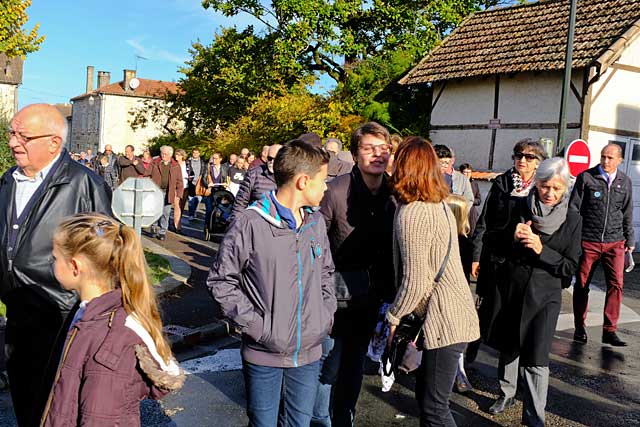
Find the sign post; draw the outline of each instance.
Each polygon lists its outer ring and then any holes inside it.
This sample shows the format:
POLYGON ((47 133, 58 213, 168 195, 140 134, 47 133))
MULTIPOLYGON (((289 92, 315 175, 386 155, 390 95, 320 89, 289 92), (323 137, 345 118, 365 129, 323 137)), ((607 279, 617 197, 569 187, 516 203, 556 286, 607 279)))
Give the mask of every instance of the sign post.
POLYGON ((151 226, 162 214, 165 194, 150 178, 128 178, 114 191, 112 199, 112 209, 115 216, 123 223, 135 229, 138 234, 141 234, 141 228, 151 226))
POLYGON ((571 175, 575 178, 580 173, 589 168, 591 157, 591 153, 588 144, 583 139, 576 139, 570 143, 566 151, 565 159, 567 160, 570 172, 571 175))

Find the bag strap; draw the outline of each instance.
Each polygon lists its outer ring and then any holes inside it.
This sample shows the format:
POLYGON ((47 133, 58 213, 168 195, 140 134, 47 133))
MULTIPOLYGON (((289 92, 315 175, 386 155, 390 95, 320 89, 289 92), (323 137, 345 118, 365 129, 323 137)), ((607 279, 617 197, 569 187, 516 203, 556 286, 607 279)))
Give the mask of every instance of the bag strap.
MULTIPOLYGON (((450 232, 448 245, 447 252, 441 265, 439 270, 434 279, 434 283, 438 283, 440 279, 443 274, 449 259, 450 254, 452 246, 452 235, 450 232)), ((447 219, 448 228, 450 231, 450 222, 447 211, 445 202, 443 200, 442 204, 446 219, 447 219)))

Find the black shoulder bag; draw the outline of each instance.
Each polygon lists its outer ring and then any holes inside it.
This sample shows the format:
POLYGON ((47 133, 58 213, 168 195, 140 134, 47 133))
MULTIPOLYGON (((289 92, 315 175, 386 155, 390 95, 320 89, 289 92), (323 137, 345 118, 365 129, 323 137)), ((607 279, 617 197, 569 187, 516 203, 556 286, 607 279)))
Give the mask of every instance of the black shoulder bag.
MULTIPOLYGON (((392 372, 397 372, 400 365, 403 359, 409 343, 415 341, 422 329, 425 318, 413 313, 411 313, 402 317, 399 324, 396 329, 391 345, 386 348, 381 360, 382 360, 383 374, 388 377, 392 372)), ((434 279, 434 287, 438 284, 443 274, 449 259, 452 246, 452 236, 450 233, 447 251, 439 270, 434 279)), ((450 230, 450 223, 445 202, 442 202, 443 207, 449 228, 450 230)))

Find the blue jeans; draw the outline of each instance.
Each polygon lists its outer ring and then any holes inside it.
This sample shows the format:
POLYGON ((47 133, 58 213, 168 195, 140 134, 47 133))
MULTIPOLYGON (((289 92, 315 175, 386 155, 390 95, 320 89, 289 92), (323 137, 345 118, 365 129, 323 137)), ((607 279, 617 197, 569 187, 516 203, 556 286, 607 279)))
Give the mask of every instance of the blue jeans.
POLYGON ((310 423, 316 394, 316 386, 320 365, 319 361, 295 368, 279 368, 256 365, 243 361, 243 370, 247 399, 247 413, 249 420, 249 427, 273 427, 277 425, 281 427, 308 427, 310 423), (283 417, 279 420, 278 414, 281 395, 283 399, 283 417))
POLYGON ((202 198, 202 196, 192 196, 194 197, 189 197, 188 206, 188 216, 190 217, 194 217, 198 206, 202 198))
MULTIPOLYGON (((361 337, 347 336, 338 336, 333 338, 333 347, 323 364, 319 382, 325 385, 332 384, 329 393, 331 397, 331 405, 326 406, 327 410, 331 407, 331 423, 332 427, 354 426, 355 410, 363 379, 365 358, 368 344, 368 340, 361 337)), ((320 397, 326 400, 326 388, 323 388, 320 397)), ((314 415, 320 415, 322 411, 314 409, 314 415)), ((322 403, 316 401, 316 406, 322 403)))
POLYGON ((320 361, 320 372, 319 379, 317 383, 317 390, 313 413, 311 427, 331 427, 331 400, 332 382, 328 382, 336 378, 338 372, 332 372, 332 369, 337 367, 334 365, 325 367, 325 361, 332 350, 334 346, 334 339, 327 335, 322 344, 322 355, 320 361))

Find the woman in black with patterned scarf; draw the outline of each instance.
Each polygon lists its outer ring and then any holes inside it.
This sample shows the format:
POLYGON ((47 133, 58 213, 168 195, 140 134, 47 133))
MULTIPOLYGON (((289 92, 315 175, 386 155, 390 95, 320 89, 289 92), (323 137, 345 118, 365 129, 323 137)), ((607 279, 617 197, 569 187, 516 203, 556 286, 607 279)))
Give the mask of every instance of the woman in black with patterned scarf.
MULTIPOLYGON (((541 161, 546 158, 544 147, 538 142, 532 139, 525 139, 516 143, 513 149, 514 166, 503 174, 496 177, 488 194, 473 235, 473 253, 472 276, 477 277, 476 293, 482 300, 479 314, 482 339, 490 345, 492 337, 487 336, 487 330, 492 317, 491 308, 501 303, 494 300, 501 294, 495 290, 498 283, 508 283, 508 262, 514 238, 512 224, 513 218, 519 216, 518 206, 528 195, 534 184, 535 172, 541 161)), ((501 396, 488 411, 497 414, 503 412, 506 406, 512 405, 516 384, 511 384, 504 371, 508 361, 501 357, 499 361, 498 369, 501 391, 501 396)))

